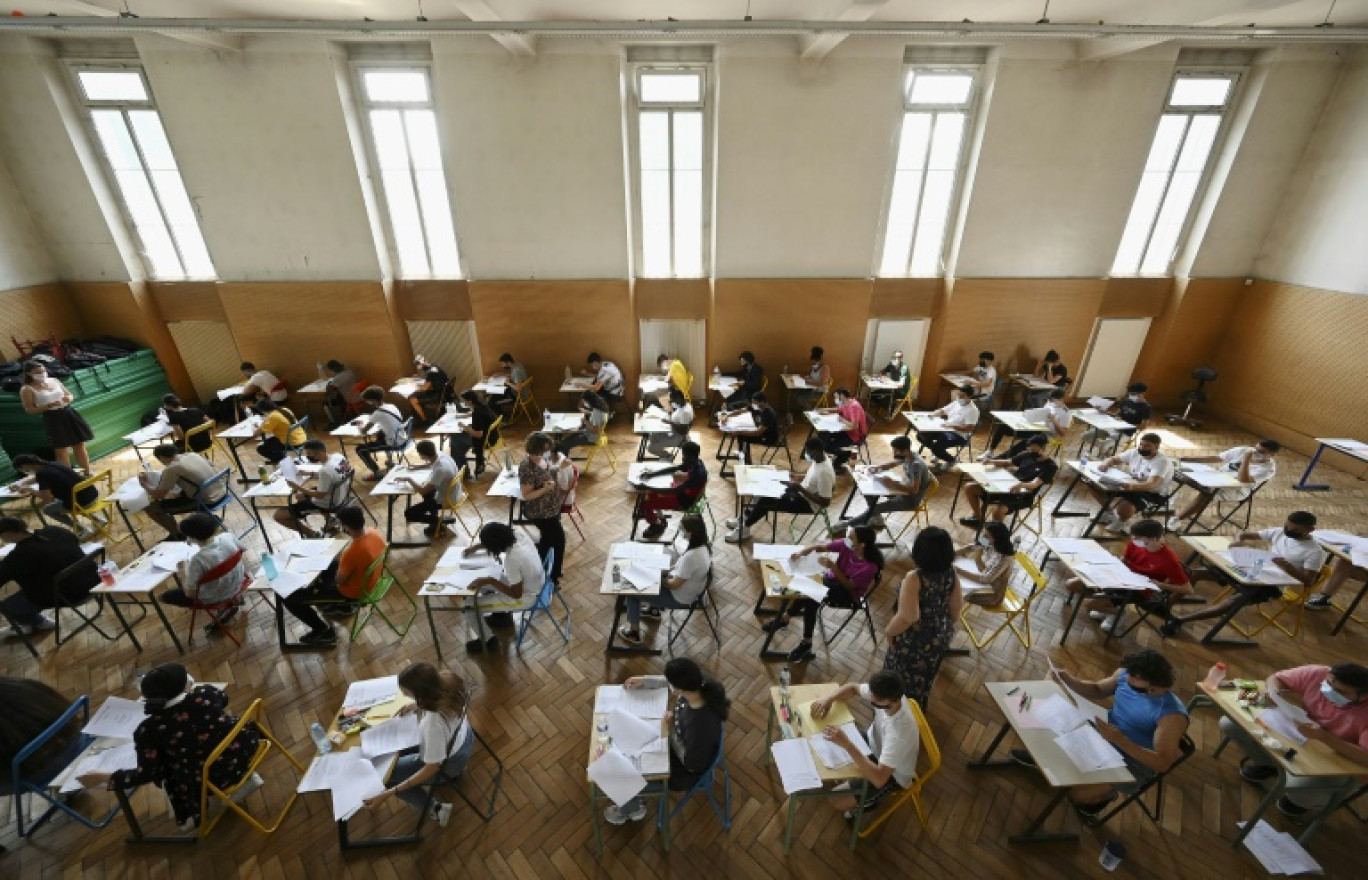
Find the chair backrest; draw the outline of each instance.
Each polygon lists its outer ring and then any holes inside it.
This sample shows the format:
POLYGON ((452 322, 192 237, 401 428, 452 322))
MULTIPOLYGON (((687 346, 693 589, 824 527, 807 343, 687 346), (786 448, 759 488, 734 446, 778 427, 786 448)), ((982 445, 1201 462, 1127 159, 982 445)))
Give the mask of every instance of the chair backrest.
POLYGON ((71 509, 76 510, 86 506, 79 503, 77 499, 81 493, 90 488, 95 488, 100 495, 106 497, 113 493, 111 469, 99 472, 76 484, 72 488, 71 509), (105 484, 102 491, 99 485, 102 481, 105 484))
POLYGON ((287 444, 291 449, 303 444, 294 444, 288 442, 291 436, 298 430, 304 433, 305 440, 308 439, 310 416, 306 414, 290 425, 286 435, 287 439, 287 444))
POLYGON ((201 435, 208 434, 209 443, 203 447, 204 451, 212 450, 213 443, 215 422, 209 418, 203 423, 184 433, 182 440, 182 452, 195 451, 192 447, 201 435))
POLYGON ((402 424, 396 434, 391 448, 396 449, 403 449, 407 447, 411 439, 414 417, 410 416, 402 424))
POLYGON ((924 784, 927 779, 940 769, 942 761, 940 749, 934 735, 920 706, 916 701, 910 698, 904 698, 915 720, 919 731, 920 747, 917 765, 917 771, 918 779, 924 784))
POLYGON ((230 485, 231 475, 231 469, 225 468, 217 473, 212 477, 199 484, 196 490, 195 500, 203 507, 210 508, 220 507, 228 502, 231 491, 230 485), (221 496, 216 499, 212 500, 215 485, 221 485, 224 491, 221 496))
POLYGON ((934 476, 929 476, 931 482, 922 498, 920 508, 925 508, 928 506, 930 499, 934 496, 941 486, 940 481, 934 476))
POLYGON ((554 566, 555 552, 554 548, 549 548, 544 559, 544 581, 534 605, 534 610, 549 610, 555 590, 555 583, 551 576, 554 566))
MULTIPOLYGON (((1032 582, 1033 586, 1027 598, 1031 598, 1044 593, 1048 586, 1048 582, 1032 559, 1023 552, 1014 553, 1015 562, 1025 571, 1032 582)), ((1012 588, 1009 582, 1009 590, 1012 588)))
POLYGON ((101 546, 64 568, 54 578, 54 592, 60 600, 67 602, 79 602, 84 600, 99 582, 98 566, 106 560, 106 549, 101 546))
MULTIPOLYGON (((46 779, 26 779, 21 772, 22 764, 62 732, 79 713, 87 721, 89 716, 89 695, 83 695, 78 698, 63 712, 61 716, 16 753, 11 763, 11 778, 17 789, 21 779, 35 790, 41 789, 65 768, 58 768, 46 779)), ((83 745, 88 743, 94 738, 82 733, 78 735, 83 745)))
POLYGON ((387 562, 391 547, 386 546, 380 555, 367 567, 364 578, 359 600, 362 604, 375 604, 382 600, 394 582, 394 578, 387 568, 387 562))
POLYGON ((499 444, 502 440, 500 429, 503 421, 503 415, 498 415, 485 432, 484 438, 484 447, 487 452, 499 444))
POLYGON ((518 393, 518 402, 526 402, 532 400, 532 387, 534 383, 534 376, 529 374, 518 393))

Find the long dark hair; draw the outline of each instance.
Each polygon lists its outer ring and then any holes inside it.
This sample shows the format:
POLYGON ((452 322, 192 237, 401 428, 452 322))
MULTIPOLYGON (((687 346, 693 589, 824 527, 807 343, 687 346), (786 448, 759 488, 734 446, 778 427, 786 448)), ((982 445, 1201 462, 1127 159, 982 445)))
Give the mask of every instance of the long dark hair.
POLYGON ((913 544, 912 553, 913 560, 919 572, 923 574, 935 574, 949 571, 952 567, 955 553, 953 543, 947 531, 941 527, 930 526, 919 533, 913 544))
POLYGON ((987 534, 994 550, 1004 556, 1014 555, 1016 549, 1011 537, 1010 531, 1004 523, 997 521, 991 521, 984 525, 984 530, 987 534))
POLYGON ((706 546, 708 542, 707 528, 701 517, 696 515, 689 515, 682 518, 680 528, 688 535, 688 550, 706 546))
MULTIPOLYGON (((0 779, 8 779, 13 759, 20 750, 50 726, 68 709, 70 702, 60 692, 41 682, 29 679, 4 677, 0 679, 0 704, 5 706, 4 712, 0 713, 0 779)), ((78 715, 54 737, 27 760, 28 766, 39 767, 62 752, 79 734, 82 723, 78 715)))
POLYGON ((446 669, 439 669, 431 663, 419 662, 406 667, 397 677, 399 686, 413 695, 416 705, 425 712, 433 712, 449 717, 465 715, 469 702, 469 696, 465 681, 453 671, 446 669))
POLYGON ((667 662, 665 669, 665 678, 671 686, 682 691, 699 692, 707 708, 723 721, 727 721, 731 702, 726 696, 725 689, 721 682, 706 674, 696 662, 688 658, 674 658, 667 662))
POLYGON ((864 547, 864 559, 876 565, 880 571, 885 567, 885 558, 882 552, 877 546, 877 533, 874 528, 867 526, 857 526, 852 529, 856 539, 864 547))

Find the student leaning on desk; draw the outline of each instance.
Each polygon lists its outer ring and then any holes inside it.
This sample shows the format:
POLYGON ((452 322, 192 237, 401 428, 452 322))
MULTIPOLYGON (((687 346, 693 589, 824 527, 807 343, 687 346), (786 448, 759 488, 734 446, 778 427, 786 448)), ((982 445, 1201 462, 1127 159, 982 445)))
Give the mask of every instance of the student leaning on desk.
MULTIPOLYGON (((1127 544, 1122 559, 1127 568, 1151 580, 1158 591, 1179 596, 1191 595, 1193 590, 1190 580, 1175 552, 1163 542, 1164 528, 1156 520, 1142 520, 1131 526, 1131 539, 1127 544)), ((1133 601, 1161 617, 1169 617, 1168 604, 1157 598, 1156 591, 1115 590, 1101 592, 1098 596, 1086 600, 1084 605, 1092 619, 1099 621, 1102 631, 1109 632, 1114 626, 1119 608, 1128 601, 1133 601)), ((1085 589, 1082 579, 1075 577, 1065 582, 1064 586, 1069 593, 1076 595, 1085 589)))
MULTIPOLYGON (((535 546, 526 534, 502 523, 490 522, 480 528, 477 543, 463 550, 465 557, 484 550, 503 564, 503 578, 488 576, 473 580, 470 586, 478 592, 482 610, 510 614, 527 610, 534 604, 544 583, 545 572, 535 546)), ((468 653, 495 652, 499 649, 498 638, 491 633, 486 640, 481 612, 472 603, 464 613, 470 639, 465 643, 468 653)))
MULTIPOLYGON (((623 683, 625 689, 671 687, 674 692, 661 723, 661 736, 668 739, 670 772, 667 785, 671 791, 687 791, 706 773, 716 756, 725 721, 729 714, 730 702, 720 681, 706 674, 696 662, 687 658, 674 658, 666 663, 664 676, 634 676, 623 683)), ((621 807, 610 805, 603 816, 610 824, 619 825, 643 819, 647 811, 644 799, 636 796, 621 807)), ((659 792, 662 782, 650 782, 646 792, 659 792)))
MULTIPOLYGON (((1368 666, 1350 662, 1334 666, 1308 665, 1275 672, 1266 679, 1265 693, 1269 695, 1295 694, 1310 722, 1295 722, 1297 730, 1308 739, 1316 740, 1334 752, 1368 769, 1368 666)), ((1349 782, 1343 777, 1288 776, 1288 792, 1277 801, 1277 809, 1295 820, 1304 820, 1328 803, 1334 788, 1349 782)), ((1268 752, 1237 724, 1222 716, 1219 723, 1223 735, 1236 743, 1247 756, 1241 761, 1240 773, 1245 780, 1258 785, 1277 775, 1276 767, 1261 762, 1268 752)))
MULTIPOLYGON (((58 573, 84 559, 86 555, 74 533, 58 526, 44 526, 31 533, 23 519, 15 517, 0 517, 0 540, 15 546, 0 563, 0 587, 12 581, 19 587, 18 591, 0 600, 0 607, 13 625, 0 631, 0 637, 6 638, 54 629, 57 624, 41 612, 58 605, 56 578, 58 573)), ((83 602, 100 580, 94 562, 90 560, 87 571, 70 586, 71 593, 61 598, 72 604, 83 602)))
MULTIPOLYGON (((915 779, 920 747, 920 731, 912 712, 903 696, 904 686, 902 678, 895 670, 880 670, 865 684, 845 684, 829 697, 814 701, 811 707, 812 718, 819 720, 826 717, 836 702, 847 703, 857 696, 874 708, 874 717, 866 733, 874 755, 867 754, 838 726, 828 726, 823 733, 825 738, 846 751, 871 789, 863 810, 873 810, 882 799, 903 789, 915 779)), ((832 799, 829 806, 843 813, 847 821, 854 821, 858 804, 854 796, 832 799)), ((840 788, 849 789, 851 783, 842 783, 840 788)))
MULTIPOLYGON (((1174 670, 1168 659, 1154 650, 1142 650, 1123 656, 1120 668, 1106 678, 1098 680, 1081 679, 1064 670, 1056 670, 1055 679, 1089 701, 1113 697, 1106 722, 1094 722, 1098 733, 1122 754, 1127 769, 1136 777, 1136 782, 1119 785, 1101 784, 1077 786, 1069 790, 1070 801, 1086 823, 1094 820, 1118 797, 1118 790, 1129 792, 1155 775, 1166 772, 1181 755, 1180 743, 1189 723, 1187 709, 1171 690, 1175 680, 1174 670)), ((1015 749, 1010 753, 1013 759, 1026 766, 1035 766, 1034 760, 1026 749, 1015 749)))
POLYGON ((1130 520, 1141 505, 1160 506, 1164 504, 1174 471, 1174 462, 1161 452, 1161 437, 1154 432, 1142 434, 1135 448, 1109 458, 1097 465, 1102 472, 1117 468, 1130 477, 1122 483, 1113 509, 1105 514, 1101 521, 1110 533, 1125 534, 1129 530, 1130 520))
POLYGON ((1249 497, 1252 491, 1274 477, 1276 473, 1275 457, 1281 449, 1281 445, 1277 440, 1263 439, 1255 446, 1240 446, 1229 449, 1217 456, 1184 459, 1183 462, 1206 463, 1220 463, 1220 469, 1234 475, 1237 480, 1249 488, 1199 489, 1196 495, 1183 510, 1168 520, 1167 525, 1170 531, 1179 531, 1183 526, 1183 521, 1200 517, 1212 500, 1241 501, 1249 497))

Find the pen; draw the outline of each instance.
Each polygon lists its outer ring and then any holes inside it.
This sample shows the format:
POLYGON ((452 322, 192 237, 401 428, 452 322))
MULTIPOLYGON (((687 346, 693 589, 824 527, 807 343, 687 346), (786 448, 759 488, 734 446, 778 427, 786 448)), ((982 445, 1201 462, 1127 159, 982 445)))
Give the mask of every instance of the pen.
POLYGON ((1015 695, 1020 690, 1020 686, 1015 686, 1006 693, 1009 696, 1015 695))

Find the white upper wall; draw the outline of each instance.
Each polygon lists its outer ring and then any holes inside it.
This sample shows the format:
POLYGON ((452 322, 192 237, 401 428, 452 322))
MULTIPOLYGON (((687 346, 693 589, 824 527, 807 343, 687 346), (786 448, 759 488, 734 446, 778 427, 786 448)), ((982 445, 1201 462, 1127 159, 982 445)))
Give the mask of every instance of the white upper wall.
POLYGON ((473 280, 625 278, 629 269, 622 133, 621 49, 608 44, 583 46, 575 53, 556 53, 543 44, 536 57, 515 57, 495 45, 458 39, 433 44, 434 84, 458 239, 464 264, 473 280))
POLYGON ((0 160, 0 292, 57 281, 56 269, 29 214, 27 207, 4 162, 0 160))
POLYGON ((1368 55, 1360 53, 1342 69, 1340 79, 1283 199, 1253 271, 1261 278, 1343 292, 1368 294, 1368 250, 1365 246, 1365 231, 1368 227, 1368 55))
POLYGON ((902 46, 891 46, 882 58, 836 52, 818 66, 801 63, 792 51, 767 55, 723 53, 717 63, 717 184, 715 273, 719 277, 867 277, 872 271, 878 233, 896 151, 895 137, 901 114, 902 46))

